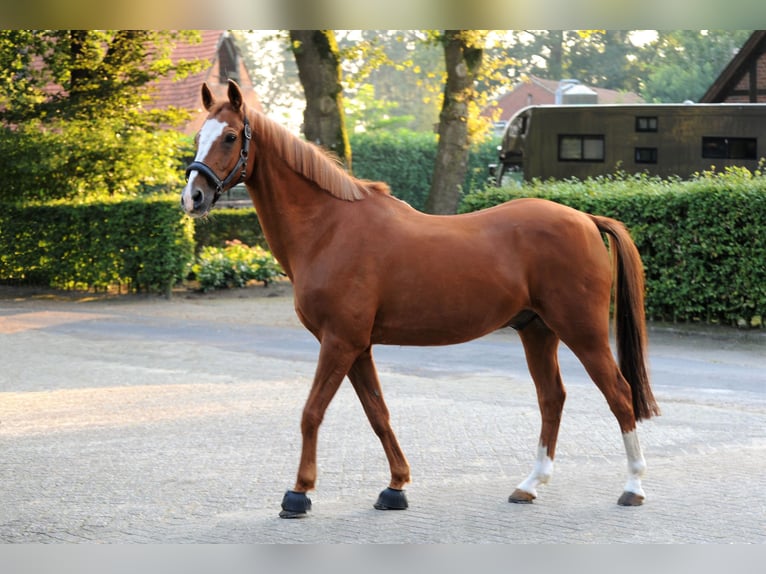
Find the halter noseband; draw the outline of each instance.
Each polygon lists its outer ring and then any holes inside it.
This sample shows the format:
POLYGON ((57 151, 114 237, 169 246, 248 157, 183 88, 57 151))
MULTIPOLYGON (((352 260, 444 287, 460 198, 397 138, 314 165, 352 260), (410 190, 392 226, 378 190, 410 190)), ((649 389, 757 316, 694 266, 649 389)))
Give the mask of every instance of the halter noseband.
POLYGON ((210 167, 201 161, 193 161, 186 169, 186 178, 188 179, 191 172, 196 170, 205 176, 209 181, 215 185, 215 192, 211 207, 217 202, 223 192, 229 187, 237 184, 243 181, 246 177, 247 163, 249 150, 249 146, 251 139, 251 129, 245 112, 243 133, 244 137, 239 159, 237 163, 228 175, 222 181, 210 167))

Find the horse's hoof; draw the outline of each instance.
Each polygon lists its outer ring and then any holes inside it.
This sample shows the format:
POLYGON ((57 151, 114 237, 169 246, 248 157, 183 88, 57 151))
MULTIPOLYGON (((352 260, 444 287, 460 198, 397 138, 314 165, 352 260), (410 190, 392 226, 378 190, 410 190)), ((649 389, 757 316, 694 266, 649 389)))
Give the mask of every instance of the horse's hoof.
POLYGON ((305 493, 288 490, 283 497, 282 505, 282 511, 278 514, 282 518, 301 518, 306 516, 312 505, 310 500, 305 493))
POLYGON ((618 501, 618 505, 623 506, 639 506, 643 504, 644 500, 644 496, 629 491, 625 491, 620 497, 618 501))
POLYGON ((395 489, 389 487, 380 493, 378 499, 374 505, 374 508, 380 510, 402 510, 408 508, 408 503, 404 491, 395 489))
POLYGON ((516 489, 509 497, 508 501, 512 503, 523 504, 531 504, 536 497, 536 496, 526 491, 520 489, 516 489))

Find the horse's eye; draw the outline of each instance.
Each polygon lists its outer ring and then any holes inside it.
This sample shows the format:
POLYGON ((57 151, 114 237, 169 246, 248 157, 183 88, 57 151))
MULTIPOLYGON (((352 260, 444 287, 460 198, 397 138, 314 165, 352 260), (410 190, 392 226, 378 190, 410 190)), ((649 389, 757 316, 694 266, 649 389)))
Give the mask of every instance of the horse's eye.
POLYGON ((230 133, 226 135, 225 139, 226 143, 232 143, 236 141, 237 137, 237 135, 232 133, 230 133))

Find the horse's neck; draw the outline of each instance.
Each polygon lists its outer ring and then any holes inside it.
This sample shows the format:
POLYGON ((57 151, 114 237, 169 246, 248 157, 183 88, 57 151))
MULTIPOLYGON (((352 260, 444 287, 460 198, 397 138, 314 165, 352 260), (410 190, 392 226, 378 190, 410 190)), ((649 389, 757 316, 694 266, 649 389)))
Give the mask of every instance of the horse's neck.
POLYGON ((337 201, 288 167, 283 160, 269 159, 269 165, 259 170, 252 185, 248 185, 261 226, 271 251, 292 281, 296 266, 300 266, 314 242, 313 238, 319 236, 327 226, 331 225, 332 214, 331 203, 337 201))

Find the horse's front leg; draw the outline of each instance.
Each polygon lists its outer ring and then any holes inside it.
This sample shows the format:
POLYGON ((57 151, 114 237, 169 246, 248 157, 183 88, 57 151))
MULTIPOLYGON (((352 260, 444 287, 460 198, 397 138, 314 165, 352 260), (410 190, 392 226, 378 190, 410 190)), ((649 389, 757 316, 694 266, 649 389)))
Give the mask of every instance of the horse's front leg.
POLYGON ((376 369, 372 357, 371 348, 369 348, 356 359, 349 372, 349 377, 367 416, 373 430, 381 442, 389 463, 391 474, 391 480, 388 488, 381 492, 374 508, 381 510, 399 510, 408 508, 407 500, 402 488, 410 481, 410 467, 400 447, 390 424, 389 412, 384 399, 376 369))
POLYGON ((311 390, 303 411, 301 420, 302 448, 300 462, 295 485, 293 490, 288 490, 284 496, 280 516, 284 518, 304 517, 311 508, 311 502, 305 492, 314 489, 317 475, 316 459, 318 431, 326 410, 353 362, 358 355, 358 351, 334 337, 327 336, 322 339, 317 367, 311 390))
POLYGON ((532 471, 526 479, 519 484, 509 498, 509 502, 520 503, 531 503, 537 496, 537 487, 548 482, 552 475, 555 452, 560 424, 566 393, 560 374, 557 356, 559 338, 540 318, 536 318, 519 332, 524 348, 529 370, 535 383, 542 422, 536 462, 532 471))

